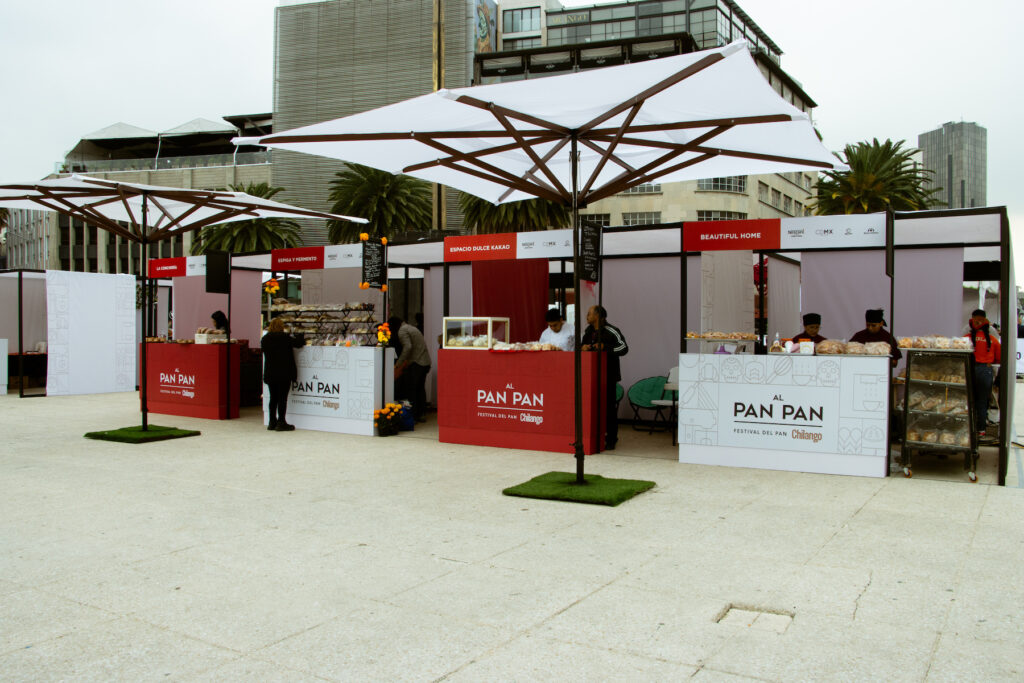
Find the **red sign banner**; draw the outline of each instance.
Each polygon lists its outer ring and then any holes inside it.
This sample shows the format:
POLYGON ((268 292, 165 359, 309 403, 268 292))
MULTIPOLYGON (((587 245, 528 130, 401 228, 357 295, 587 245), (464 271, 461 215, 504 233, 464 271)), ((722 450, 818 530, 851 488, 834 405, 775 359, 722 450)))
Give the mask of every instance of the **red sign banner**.
POLYGON ((148 262, 148 277, 153 278, 163 278, 182 277, 186 275, 186 257, 173 257, 169 258, 153 259, 148 262))
POLYGON ((271 255, 271 269, 277 271, 288 271, 322 269, 324 265, 324 246, 312 246, 287 249, 272 250, 271 255))
POLYGON ((502 234, 483 235, 455 236, 444 238, 444 262, 459 262, 481 260, 517 259, 517 233, 500 233, 502 234))
MULTIPOLYGON (((227 344, 198 344, 148 343, 147 396, 148 410, 154 413, 211 419, 227 419, 227 394, 225 380, 227 344)), ((240 358, 245 349, 236 347, 231 352, 231 418, 237 418, 239 413, 240 371, 240 358)))
POLYGON ((687 252, 694 252, 728 250, 774 250, 780 248, 780 218, 698 222, 685 222, 683 228, 683 249, 687 252))

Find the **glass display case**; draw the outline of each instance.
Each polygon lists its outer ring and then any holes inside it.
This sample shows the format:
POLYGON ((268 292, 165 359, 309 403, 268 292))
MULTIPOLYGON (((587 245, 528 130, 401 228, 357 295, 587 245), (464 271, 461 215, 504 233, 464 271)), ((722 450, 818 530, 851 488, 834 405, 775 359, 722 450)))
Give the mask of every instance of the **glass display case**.
POLYGON ((442 348, 447 349, 464 349, 487 350, 493 347, 496 341, 508 343, 509 337, 509 319, 496 317, 444 317, 443 322, 443 331, 442 348))
POLYGON ((907 349, 907 361, 903 412, 905 428, 901 447, 901 463, 905 477, 912 475, 912 458, 920 454, 945 454, 960 453, 964 454, 964 467, 971 481, 976 481, 977 445, 976 428, 974 424, 973 375, 973 357, 970 351, 946 351, 907 349))

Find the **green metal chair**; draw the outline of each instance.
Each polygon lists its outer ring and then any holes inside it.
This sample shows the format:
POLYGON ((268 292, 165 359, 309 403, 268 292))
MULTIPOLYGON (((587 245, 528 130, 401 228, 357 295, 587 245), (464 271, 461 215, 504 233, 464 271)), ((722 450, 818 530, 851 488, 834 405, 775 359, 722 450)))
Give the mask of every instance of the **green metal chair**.
POLYGON ((646 424, 648 433, 666 428, 667 422, 663 414, 664 406, 656 405, 654 401, 663 399, 664 385, 668 379, 664 376, 643 378, 634 383, 627 392, 627 396, 634 415, 633 428, 639 431, 642 429, 638 425, 646 424), (640 411, 654 411, 651 420, 645 420, 640 411), (658 424, 659 418, 662 424, 658 424))
POLYGON ((615 404, 617 410, 625 392, 623 388, 620 383, 616 383, 616 393, 615 404))

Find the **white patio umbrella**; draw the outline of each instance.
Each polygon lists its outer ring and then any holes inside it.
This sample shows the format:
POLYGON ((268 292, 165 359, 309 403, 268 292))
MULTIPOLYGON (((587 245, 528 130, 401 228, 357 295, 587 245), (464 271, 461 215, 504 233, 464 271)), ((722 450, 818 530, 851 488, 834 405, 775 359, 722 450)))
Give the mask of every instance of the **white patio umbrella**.
MULTIPOLYGON (((552 77, 436 92, 363 113, 263 137, 235 141, 335 158, 454 187, 497 204, 535 197, 550 199, 572 208, 577 300, 579 296, 578 208, 642 183, 679 181, 711 177, 844 168, 820 142, 807 115, 780 97, 767 82, 751 58, 747 44, 741 41, 716 49, 643 62, 552 77)), ((576 448, 578 482, 583 480, 580 356, 580 322, 576 320, 576 448)))
MULTIPOLYGON (((50 210, 71 215, 142 245, 143 310, 148 310, 147 268, 148 264, 148 244, 211 225, 228 222, 266 218, 314 218, 367 223, 366 219, 308 210, 239 192, 178 188, 114 181, 77 175, 67 177, 24 183, 0 185, 0 207, 34 210, 50 210)), ((146 364, 146 344, 142 343, 140 386, 143 430, 148 428, 146 364)), ((148 316, 143 315, 143 340, 148 336, 148 316)))

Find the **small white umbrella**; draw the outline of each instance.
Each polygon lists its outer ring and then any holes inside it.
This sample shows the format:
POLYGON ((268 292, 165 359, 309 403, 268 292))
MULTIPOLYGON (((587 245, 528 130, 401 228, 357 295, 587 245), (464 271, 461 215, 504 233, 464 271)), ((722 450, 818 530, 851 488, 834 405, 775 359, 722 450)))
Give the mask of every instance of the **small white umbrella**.
MULTIPOLYGON (((51 210, 71 215, 142 245, 143 310, 149 310, 147 281, 148 244, 211 225, 228 222, 266 218, 312 218, 367 223, 366 219, 308 210, 239 192, 178 188, 114 181, 79 175, 33 182, 0 185, 0 207, 34 210, 51 210)), ((143 429, 147 429, 146 344, 143 342, 140 383, 143 429)), ((143 316, 143 339, 148 336, 148 316, 143 316)))

